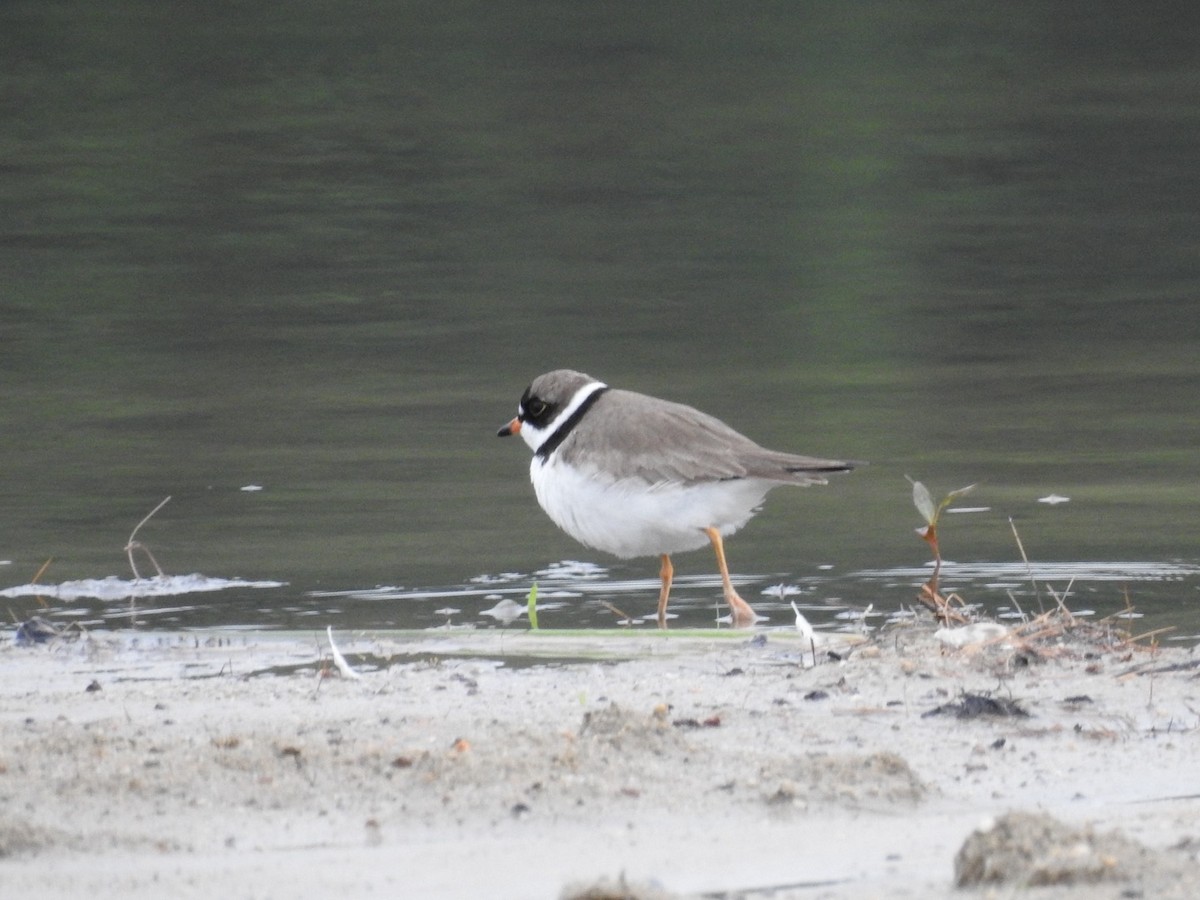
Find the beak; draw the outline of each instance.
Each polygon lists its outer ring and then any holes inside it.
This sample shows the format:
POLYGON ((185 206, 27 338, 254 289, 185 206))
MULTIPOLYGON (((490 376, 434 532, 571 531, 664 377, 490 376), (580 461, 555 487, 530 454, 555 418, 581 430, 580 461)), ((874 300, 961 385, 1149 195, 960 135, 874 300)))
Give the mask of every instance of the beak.
POLYGON ((522 423, 518 416, 499 429, 496 436, 503 437, 517 434, 520 432, 522 423))

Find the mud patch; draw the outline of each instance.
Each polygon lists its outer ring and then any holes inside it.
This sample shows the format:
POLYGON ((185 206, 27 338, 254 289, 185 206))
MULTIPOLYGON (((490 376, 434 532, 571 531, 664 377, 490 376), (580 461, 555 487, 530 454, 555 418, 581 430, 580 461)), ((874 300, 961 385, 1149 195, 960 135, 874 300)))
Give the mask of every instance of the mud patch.
POLYGON ((175 852, 185 849, 175 841, 125 835, 101 831, 97 831, 84 835, 16 820, 8 820, 0 824, 0 860, 38 855, 55 851, 100 853, 107 852, 175 852))
MULTIPOLYGON (((1034 669, 1012 669, 995 689, 1038 714, 1034 732, 1019 718, 921 718, 924 711, 959 698, 980 673, 980 655, 948 652, 914 629, 812 669, 737 641, 679 643, 617 663, 516 667, 458 657, 363 668, 360 679, 328 678, 285 668, 321 656, 312 643, 268 638, 82 641, 53 647, 0 645, 0 853, 5 895, 66 899, 114 893, 137 900, 204 892, 518 898, 552 897, 577 884, 576 897, 656 897, 655 890, 690 896, 913 896, 951 900, 962 892, 952 881, 953 856, 977 822, 997 809, 1040 810, 1070 822, 1086 806, 1095 832, 992 828, 961 851, 961 882, 1010 892, 1035 883, 1046 900, 1117 900, 1123 895, 1190 900, 1195 882, 1195 801, 1186 787, 1200 764, 1199 687, 1192 670, 1162 671, 1143 679, 1101 669, 1085 654, 1063 654, 1034 669), (1117 828, 1140 843, 1109 843, 1104 831, 1117 828), (245 677, 275 667, 274 677, 245 677)), ((376 639, 369 647, 379 661, 426 649, 376 639)), ((1191 660, 1190 652, 1156 651, 1158 668, 1191 660)))
POLYGON ((916 803, 926 795, 926 787, 902 757, 887 751, 869 754, 816 754, 765 766, 760 777, 764 789, 764 798, 770 805, 806 807, 811 803, 835 804, 854 808, 877 804, 916 803))
POLYGON ((988 884, 1004 884, 1028 887, 1089 884, 1132 880, 1144 874, 1149 867, 1164 868, 1160 855, 1116 832, 1098 833, 1089 828, 1077 828, 1046 815, 1014 812, 997 819, 990 827, 978 830, 968 837, 955 859, 955 878, 958 887, 972 887, 988 884))
POLYGON ((942 715, 952 716, 959 719, 972 719, 984 717, 1002 718, 1007 717, 1029 717, 1029 713, 1014 701, 985 694, 964 693, 957 702, 944 704, 922 714, 924 718, 942 715))
POLYGON ((567 886, 560 895, 560 900, 673 900, 679 896, 653 884, 630 882, 623 875, 617 879, 604 878, 591 883, 574 883, 567 886))
POLYGON ((577 735, 583 744, 604 745, 613 749, 622 750, 661 752, 667 744, 676 743, 675 739, 668 726, 665 707, 657 708, 649 714, 632 712, 612 703, 606 707, 585 713, 577 735))

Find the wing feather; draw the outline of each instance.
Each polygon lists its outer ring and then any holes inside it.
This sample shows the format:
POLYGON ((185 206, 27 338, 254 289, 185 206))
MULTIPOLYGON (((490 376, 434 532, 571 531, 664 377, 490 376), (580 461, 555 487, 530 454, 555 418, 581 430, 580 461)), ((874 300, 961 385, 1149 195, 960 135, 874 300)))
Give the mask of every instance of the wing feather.
POLYGON ((683 484, 747 478, 794 484, 824 483, 824 474, 850 470, 852 463, 773 451, 762 447, 714 417, 693 408, 630 391, 611 390, 597 401, 584 420, 559 449, 564 461, 581 466, 593 464, 619 479, 636 478, 650 484, 683 484))

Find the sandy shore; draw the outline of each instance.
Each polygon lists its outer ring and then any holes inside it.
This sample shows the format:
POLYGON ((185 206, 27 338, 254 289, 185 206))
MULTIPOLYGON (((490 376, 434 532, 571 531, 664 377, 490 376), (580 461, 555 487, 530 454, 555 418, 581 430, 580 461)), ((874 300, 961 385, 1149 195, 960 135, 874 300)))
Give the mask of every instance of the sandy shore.
POLYGON ((26 648, 0 642, 0 895, 7 897, 340 897, 533 898, 616 896, 623 876, 629 897, 957 897, 956 864, 963 878, 1000 879, 967 890, 1002 898, 1044 881, 1035 897, 1192 897, 1200 883, 1200 684, 1191 651, 1106 648, 1083 642, 1016 648, 1006 641, 949 651, 924 627, 891 630, 853 646, 828 636, 814 667, 795 633, 694 635, 473 632, 337 636, 359 678, 317 674, 330 655, 324 635, 100 635, 26 648), (1029 713, 966 719, 932 710, 961 701, 964 692, 994 699, 990 712, 1029 713))

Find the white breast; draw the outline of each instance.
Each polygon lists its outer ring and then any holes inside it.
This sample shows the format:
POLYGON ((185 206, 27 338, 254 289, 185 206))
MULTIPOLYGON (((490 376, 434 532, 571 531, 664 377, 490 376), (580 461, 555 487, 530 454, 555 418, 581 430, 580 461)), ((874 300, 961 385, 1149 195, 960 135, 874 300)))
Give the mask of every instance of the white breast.
POLYGON ((731 535, 752 517, 767 493, 777 483, 752 479, 717 481, 687 486, 676 483, 651 485, 639 479, 616 480, 593 468, 579 468, 561 463, 554 453, 548 461, 535 457, 531 466, 531 479, 540 505, 556 524, 575 539, 588 546, 623 558, 681 552, 706 546, 709 542, 703 529, 714 526, 725 536, 731 535))

